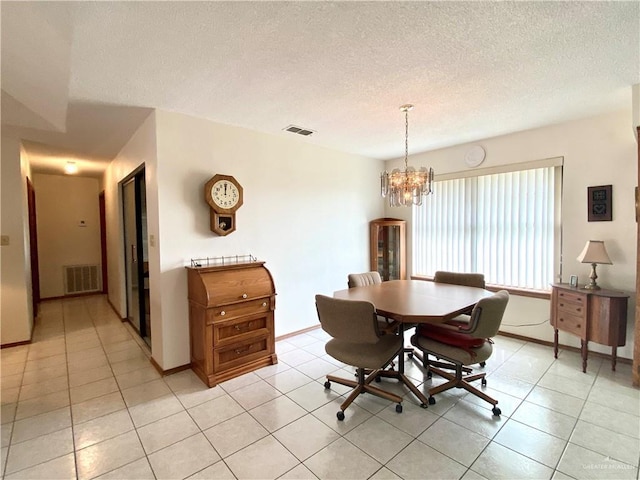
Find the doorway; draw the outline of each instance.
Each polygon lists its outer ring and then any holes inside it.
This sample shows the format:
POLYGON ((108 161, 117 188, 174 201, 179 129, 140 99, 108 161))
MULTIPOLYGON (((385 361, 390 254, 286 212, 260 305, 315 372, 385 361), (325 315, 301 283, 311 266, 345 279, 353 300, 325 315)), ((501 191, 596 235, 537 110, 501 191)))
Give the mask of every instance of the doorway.
POLYGON ((146 190, 144 165, 121 183, 123 206, 123 214, 125 253, 126 288, 127 306, 127 319, 147 345, 151 346, 151 337, 149 291, 148 247, 147 240, 146 190))

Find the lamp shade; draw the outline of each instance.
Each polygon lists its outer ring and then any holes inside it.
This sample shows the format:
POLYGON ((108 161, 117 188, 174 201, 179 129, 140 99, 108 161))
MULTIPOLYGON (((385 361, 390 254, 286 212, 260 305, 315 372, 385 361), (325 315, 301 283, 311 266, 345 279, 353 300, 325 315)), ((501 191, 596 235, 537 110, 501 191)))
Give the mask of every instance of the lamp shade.
POLYGON ((612 264, 612 263, 608 255, 603 241, 593 240, 588 240, 583 250, 577 258, 581 263, 600 264, 612 264))

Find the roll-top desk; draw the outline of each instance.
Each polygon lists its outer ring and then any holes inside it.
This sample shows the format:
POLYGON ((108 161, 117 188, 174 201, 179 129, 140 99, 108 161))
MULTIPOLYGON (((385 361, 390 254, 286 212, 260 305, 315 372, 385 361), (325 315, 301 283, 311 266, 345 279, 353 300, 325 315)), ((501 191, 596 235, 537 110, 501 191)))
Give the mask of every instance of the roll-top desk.
POLYGON ((626 342, 627 302, 628 295, 622 292, 603 289, 597 290, 590 290, 571 286, 567 284, 552 284, 551 324, 554 328, 554 357, 558 356, 558 329, 577 336, 581 339, 581 347, 583 372, 586 372, 589 341, 612 347, 612 371, 616 368, 617 346, 624 346, 626 342))
POLYGON ((191 358, 191 368, 210 388, 220 382, 277 362, 274 333, 275 290, 271 274, 261 261, 227 265, 203 267, 187 267, 191 358))

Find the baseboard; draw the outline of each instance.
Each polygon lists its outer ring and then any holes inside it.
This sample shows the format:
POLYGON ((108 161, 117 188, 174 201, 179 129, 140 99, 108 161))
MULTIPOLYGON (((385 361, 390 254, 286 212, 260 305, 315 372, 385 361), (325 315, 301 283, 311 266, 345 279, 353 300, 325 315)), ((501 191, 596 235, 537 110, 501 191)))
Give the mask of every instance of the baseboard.
POLYGON ((321 328, 320 324, 318 323, 317 325, 309 327, 296 331, 276 337, 275 336, 275 341, 284 340, 298 335, 301 334, 321 328))
POLYGON ((182 366, 172 368, 167 370, 163 370, 160 366, 154 359, 153 357, 150 357, 150 361, 154 368, 157 370, 160 375, 165 376, 177 373, 186 370, 190 369, 190 363, 182 366))
MULTIPOLYGON (((553 347, 554 346, 553 342, 533 338, 508 332, 500 331, 498 334, 502 336, 537 344, 553 347)), ((588 350, 588 355, 591 356, 601 358, 610 361, 612 360, 612 355, 588 350)), ((581 354, 581 348, 570 346, 562 344, 559 344, 557 348, 581 354)), ((616 356, 616 363, 632 364, 632 360, 622 357, 616 356)))
POLYGON ((39 300, 42 302, 47 301, 60 300, 72 298, 91 296, 102 295, 102 292, 98 291, 94 292, 90 292, 71 294, 59 296, 42 298, 39 300))
POLYGON ((0 345, 0 349, 10 348, 25 345, 31 344, 32 340, 31 339, 23 341, 10 343, 0 345))

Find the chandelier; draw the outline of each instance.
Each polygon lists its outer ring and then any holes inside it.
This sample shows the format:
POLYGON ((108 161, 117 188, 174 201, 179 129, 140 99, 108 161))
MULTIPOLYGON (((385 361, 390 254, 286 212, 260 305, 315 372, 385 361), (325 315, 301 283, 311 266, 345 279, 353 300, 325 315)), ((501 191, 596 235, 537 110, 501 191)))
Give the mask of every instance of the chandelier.
POLYGON ((408 112, 414 107, 411 104, 401 105, 400 110, 405 113, 405 169, 401 171, 397 168, 390 173, 385 170, 381 175, 381 193, 382 197, 388 197, 390 206, 395 207, 399 206, 422 205, 422 197, 432 193, 432 185, 434 173, 432 168, 421 167, 418 171, 413 167, 408 167, 408 112))

